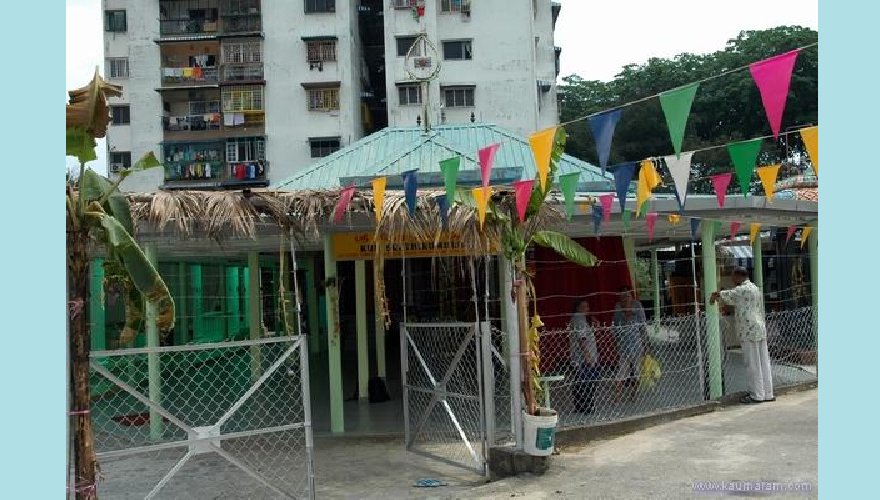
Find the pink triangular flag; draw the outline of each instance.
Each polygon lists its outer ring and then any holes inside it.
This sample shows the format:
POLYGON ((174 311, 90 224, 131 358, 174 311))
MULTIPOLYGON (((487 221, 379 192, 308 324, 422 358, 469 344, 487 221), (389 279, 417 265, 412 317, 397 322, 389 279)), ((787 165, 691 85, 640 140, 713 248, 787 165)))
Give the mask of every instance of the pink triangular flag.
POLYGON ((649 238, 652 242, 654 238, 655 228, 656 222, 658 218, 658 214, 655 212, 650 212, 646 214, 646 225, 648 230, 649 238))
POLYGON ((603 217, 605 222, 610 221, 614 197, 615 195, 612 193, 599 196, 600 203, 603 211, 603 217))
POLYGON ((797 226, 790 226, 787 231, 787 233, 785 243, 788 244, 788 243, 797 230, 797 226))
POLYGON ((787 99, 793 68, 800 49, 796 49, 761 61, 750 64, 750 71, 755 82, 759 89, 765 110, 774 138, 778 137, 784 110, 787 99))
POLYGON ((732 178, 732 172, 728 172, 726 173, 718 174, 710 177, 712 182, 718 202, 719 208, 723 208, 725 200, 726 192, 732 178))
POLYGON ((353 185, 347 187, 340 191, 340 197, 335 208, 334 215, 334 223, 339 223, 342 219, 345 213, 346 212, 354 194, 355 186, 353 185))
POLYGON ((732 240, 737 236, 740 226, 741 228, 741 223, 735 221, 730 223, 730 239, 732 240))
POLYGON ((526 211, 531 197, 532 189, 533 191, 534 179, 529 180, 523 180, 515 182, 513 184, 515 191, 515 198, 516 206, 520 221, 525 221, 526 211))
POLYGON ((490 178, 490 174, 496 152, 500 148, 501 144, 500 143, 496 143, 478 150, 478 156, 482 178, 482 186, 484 187, 488 186, 490 178))

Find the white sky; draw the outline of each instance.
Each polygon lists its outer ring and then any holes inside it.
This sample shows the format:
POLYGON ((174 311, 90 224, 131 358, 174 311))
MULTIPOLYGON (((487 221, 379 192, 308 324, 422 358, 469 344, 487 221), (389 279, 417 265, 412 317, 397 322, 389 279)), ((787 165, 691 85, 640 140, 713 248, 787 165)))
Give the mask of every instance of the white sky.
MULTIPOLYGON (((563 4, 555 35, 556 44, 562 47, 561 77, 575 73, 588 80, 610 80, 628 63, 643 63, 652 57, 668 58, 684 52, 707 53, 724 48, 727 40, 735 37, 739 31, 761 29, 784 25, 802 25, 818 30, 818 0, 738 0, 734 2, 717 2, 709 0, 646 0, 640 1, 556 0, 563 4)), ((91 77, 96 65, 103 72, 103 25, 100 0, 67 0, 66 39, 66 89, 83 86, 91 77)), ((106 153, 104 141, 100 140, 97 149, 98 160, 89 165, 106 174, 106 153)), ((74 160, 68 159, 68 165, 77 165, 74 160)))

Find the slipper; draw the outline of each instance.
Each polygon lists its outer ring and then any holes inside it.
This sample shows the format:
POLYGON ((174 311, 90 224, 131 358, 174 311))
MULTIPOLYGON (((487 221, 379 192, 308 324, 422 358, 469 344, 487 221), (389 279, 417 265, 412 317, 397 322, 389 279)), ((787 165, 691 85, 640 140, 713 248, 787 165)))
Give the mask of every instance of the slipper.
POLYGON ((747 396, 743 396, 740 400, 741 403, 746 404, 754 404, 762 402, 751 397, 751 395, 745 395, 747 396))
POLYGON ((414 486, 419 487, 432 487, 447 486, 447 483, 439 480, 434 479, 430 479, 424 478, 426 479, 420 479, 415 482, 414 486))
POLYGON ((772 402, 776 401, 776 399, 774 396, 773 398, 767 399, 766 399, 760 402, 772 402))

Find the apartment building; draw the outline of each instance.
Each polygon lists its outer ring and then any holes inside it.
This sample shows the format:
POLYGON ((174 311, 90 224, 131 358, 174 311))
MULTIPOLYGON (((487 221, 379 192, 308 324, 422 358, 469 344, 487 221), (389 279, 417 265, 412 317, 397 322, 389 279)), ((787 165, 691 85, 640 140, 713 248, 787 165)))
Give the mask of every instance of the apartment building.
POLYGON ((123 96, 111 100, 112 123, 108 134, 108 159, 111 175, 151 150, 164 165, 164 180, 152 189, 230 189, 271 184, 385 126, 409 127, 443 123, 490 122, 524 135, 557 122, 556 90, 559 50, 553 43, 553 30, 560 6, 547 0, 103 0, 106 80, 124 86, 123 96), (408 52, 440 68, 426 89, 414 82, 404 68, 408 52), (434 49, 423 55, 409 50, 418 34, 425 34, 434 49))

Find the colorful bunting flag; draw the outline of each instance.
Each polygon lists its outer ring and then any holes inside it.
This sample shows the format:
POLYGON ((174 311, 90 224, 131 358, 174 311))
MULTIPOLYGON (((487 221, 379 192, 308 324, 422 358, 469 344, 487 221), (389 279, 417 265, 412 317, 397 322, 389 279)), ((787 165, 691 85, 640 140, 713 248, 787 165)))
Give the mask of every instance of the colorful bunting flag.
POLYGON ((711 179, 718 203, 719 208, 723 209, 727 190, 733 175, 730 171, 726 173, 718 174, 710 177, 711 179))
POLYGON ((750 234, 749 238, 750 242, 754 244, 755 241, 758 236, 761 227, 761 223, 751 223, 750 226, 750 234))
POLYGON ((342 219, 349 206, 355 190, 355 185, 351 185, 345 188, 340 191, 339 198, 334 213, 334 223, 339 223, 342 219))
POLYGON ((594 231, 597 236, 600 232, 603 216, 604 211, 602 206, 598 205, 593 205, 592 210, 592 218, 594 226, 594 231))
POLYGON ((461 157, 455 157, 440 161, 440 168, 444 178, 447 201, 449 203, 454 202, 457 179, 461 161, 461 157))
POLYGON ((485 187, 489 185, 491 171, 496 153, 501 146, 501 143, 496 143, 478 150, 478 157, 481 171, 482 181, 482 186, 485 187))
POLYGON ((597 150, 600 167, 604 173, 608 163, 615 128, 621 116, 622 109, 614 109, 589 117, 589 125, 593 135, 597 150))
POLYGON ((551 155, 557 130, 557 127, 552 127, 529 136, 529 143, 534 157, 542 191, 546 191, 547 179, 550 166, 551 155))
POLYGON ((668 215, 668 220, 672 225, 676 225, 680 223, 681 216, 676 214, 672 214, 668 215))
POLYGON ((812 232, 813 228, 810 226, 805 226, 801 234, 801 248, 803 248, 808 238, 812 232))
POLYGON ((818 153, 818 127, 816 126, 801 129, 801 135, 809 156, 815 176, 818 176, 818 166, 819 162, 818 153))
POLYGON ((613 192, 608 194, 600 195, 599 198, 600 204, 603 210, 604 219, 606 222, 610 221, 614 196, 613 192))
POLYGON ((384 198, 387 182, 387 177, 381 177, 373 180, 372 185, 374 196, 374 208, 377 224, 381 221, 384 208, 384 198))
POLYGON ((634 162, 627 162, 612 167, 616 191, 621 209, 621 213, 624 211, 626 202, 627 194, 634 175, 636 163, 634 162))
POLYGON ((521 222, 525 222, 526 212, 533 190, 534 182, 533 178, 528 180, 523 180, 512 183, 515 190, 515 201, 518 214, 521 222))
POLYGON ((696 241, 696 237, 700 224, 700 219, 698 218, 691 218, 690 223, 690 227, 691 231, 692 241, 696 241))
POLYGON ((626 210, 622 212, 621 220, 622 219, 623 224, 624 232, 628 232, 630 228, 630 224, 632 215, 631 211, 626 210))
POLYGON ((741 228, 741 223, 735 221, 730 223, 730 239, 733 240, 738 234, 740 226, 741 228))
POLYGON ((768 200, 768 201, 772 199, 775 193, 776 180, 781 165, 777 164, 768 166, 760 167, 756 170, 764 188, 765 196, 768 200))
POLYGON ((797 226, 791 225, 793 226, 789 226, 787 231, 785 243, 787 245, 789 242, 792 236, 796 233, 797 229, 797 226))
POLYGON ((654 237, 656 222, 659 215, 655 212, 650 212, 646 214, 646 224, 648 231, 650 241, 653 241, 654 237))
POLYGON ((447 196, 444 194, 435 197, 435 200, 437 203, 441 219, 442 226, 445 228, 447 224, 448 220, 449 203, 448 202, 447 196))
POLYGON ((784 110, 788 95, 792 73, 799 49, 798 49, 753 63, 749 66, 751 74, 760 92, 763 104, 774 138, 778 137, 784 110))
POLYGON ((558 179, 559 185, 564 197, 567 218, 570 219, 574 213, 575 205, 575 197, 577 185, 580 176, 580 172, 573 172, 564 175, 560 175, 558 179))
POLYGON ((482 229, 484 224, 488 202, 492 195, 492 189, 491 185, 486 187, 477 187, 472 190, 474 198, 476 202, 480 227, 482 229))
POLYGON ((716 235, 720 234, 723 225, 721 221, 717 220, 713 222, 713 233, 716 235))
POLYGON ((664 157, 666 164, 672 175, 678 197, 680 208, 683 208, 686 201, 689 180, 691 172, 691 160, 694 153, 692 151, 678 155, 672 155, 664 157))
POLYGON ((416 206, 417 184, 417 173, 418 169, 414 169, 402 173, 405 198, 408 209, 411 216, 414 215, 416 206))
POLYGON ((681 147, 689 115, 694 97, 700 83, 692 83, 682 87, 658 94, 660 101, 666 120, 676 156, 681 155, 681 147))
POLYGON ((646 159, 641 162, 639 172, 639 177, 637 187, 637 201, 636 214, 642 211, 644 203, 646 203, 651 196, 652 191, 661 183, 661 179, 652 160, 646 159))
POLYGON ((736 174, 740 184, 741 191, 747 196, 750 192, 750 183, 762 142, 760 138, 728 144, 727 148, 735 168, 736 174))

